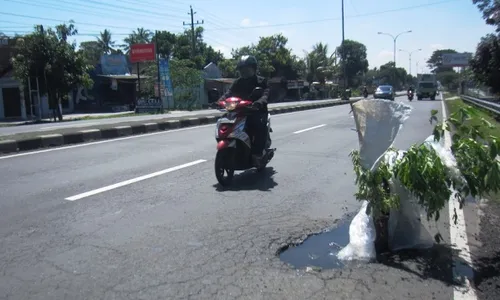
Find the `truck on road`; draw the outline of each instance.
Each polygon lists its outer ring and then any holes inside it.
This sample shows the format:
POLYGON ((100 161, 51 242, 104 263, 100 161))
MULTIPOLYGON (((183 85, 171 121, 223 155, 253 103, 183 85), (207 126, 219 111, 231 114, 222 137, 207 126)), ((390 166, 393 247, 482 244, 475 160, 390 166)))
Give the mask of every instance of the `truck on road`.
POLYGON ((438 90, 438 86, 436 78, 434 74, 417 74, 418 81, 416 94, 418 100, 422 100, 424 98, 430 98, 431 100, 435 100, 438 90))

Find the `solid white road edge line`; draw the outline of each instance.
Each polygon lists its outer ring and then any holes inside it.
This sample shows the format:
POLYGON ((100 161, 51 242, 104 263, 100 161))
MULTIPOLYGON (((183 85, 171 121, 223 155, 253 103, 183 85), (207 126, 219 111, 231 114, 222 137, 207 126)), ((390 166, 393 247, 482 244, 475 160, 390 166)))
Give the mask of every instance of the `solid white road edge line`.
MULTIPOLYGON (((458 201, 453 195, 449 204, 450 238, 451 246, 458 251, 458 257, 453 257, 453 277, 455 278, 461 275, 455 270, 457 269, 470 268, 467 273, 472 274, 472 261, 468 241, 465 221, 463 209, 460 209, 458 201), (455 208, 457 215, 457 224, 454 223, 453 219, 455 208), (463 265, 464 261, 468 266, 463 265)), ((463 277, 464 286, 453 285, 453 300, 478 300, 477 296, 470 282, 473 278, 463 277)), ((445 130, 444 137, 444 147, 449 150, 451 146, 451 137, 449 132, 445 130)), ((445 102, 443 95, 441 94, 442 111, 443 121, 443 128, 445 125, 444 121, 447 117, 445 102)))
POLYGON ((315 126, 312 127, 297 131, 296 131, 292 133, 297 134, 312 130, 326 126, 326 124, 323 124, 315 126))
POLYGON ((194 161, 181 165, 180 165, 149 174, 134 178, 97 189, 69 197, 65 198, 65 200, 74 201, 111 190, 128 185, 155 177, 189 167, 205 162, 206 160, 201 159, 194 161))

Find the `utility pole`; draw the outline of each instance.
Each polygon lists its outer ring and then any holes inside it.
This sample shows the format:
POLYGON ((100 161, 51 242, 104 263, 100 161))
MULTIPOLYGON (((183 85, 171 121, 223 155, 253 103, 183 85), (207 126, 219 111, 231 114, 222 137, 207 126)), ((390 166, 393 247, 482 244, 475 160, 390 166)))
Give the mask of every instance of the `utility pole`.
POLYGON ((346 53, 345 48, 345 30, 344 11, 344 0, 341 1, 342 7, 341 9, 342 13, 342 59, 344 78, 344 94, 347 93, 347 88, 348 83, 347 72, 346 53))
POLYGON ((200 25, 204 24, 204 20, 203 19, 200 23, 199 21, 194 22, 194 15, 198 12, 194 12, 192 8, 192 6, 190 6, 190 12, 187 14, 190 15, 191 20, 190 23, 183 22, 183 25, 186 26, 191 26, 192 42, 192 57, 194 58, 196 54, 196 49, 195 51, 196 43, 196 38, 195 29, 195 25, 200 25))

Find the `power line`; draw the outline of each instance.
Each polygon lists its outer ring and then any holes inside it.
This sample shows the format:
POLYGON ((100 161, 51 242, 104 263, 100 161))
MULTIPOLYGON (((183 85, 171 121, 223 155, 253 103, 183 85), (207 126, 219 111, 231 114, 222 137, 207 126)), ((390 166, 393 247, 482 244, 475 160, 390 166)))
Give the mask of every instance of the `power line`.
MULTIPOLYGON (((51 18, 37 17, 26 15, 12 13, 4 12, 0 12, 0 14, 14 16, 23 18, 27 18, 39 20, 43 20, 55 22, 66 23, 70 21, 66 20, 54 19, 51 18)), ((132 28, 128 27, 118 26, 104 24, 100 24, 81 22, 76 22, 76 21, 73 23, 77 24, 89 26, 102 27, 108 28, 125 29, 129 30, 132 28)))
POLYGON ((4 21, 0 20, 0 23, 7 23, 9 25, 13 24, 24 25, 28 25, 33 26, 33 24, 23 23, 8 21, 4 21))
MULTIPOLYGON (((180 16, 170 14, 160 13, 155 12, 147 10, 136 8, 129 8, 125 7, 121 8, 115 6, 115 5, 107 3, 104 3, 92 0, 80 0, 80 2, 90 3, 102 6, 109 7, 113 9, 121 9, 136 13, 138 12, 143 14, 156 15, 176 18, 180 18, 180 16)), ((97 9, 103 9, 101 8, 103 7, 99 8, 97 9)), ((105 9, 109 10, 109 8, 105 9)))
MULTIPOLYGON (((295 25, 299 25, 317 23, 332 21, 338 21, 342 18, 324 18, 326 19, 321 19, 304 21, 292 22, 273 24, 252 26, 240 27, 225 28, 215 29, 218 30, 235 30, 250 29, 261 28, 278 27, 295 25)), ((395 9, 381 11, 369 13, 360 14, 349 16, 345 16, 345 18, 355 18, 371 16, 389 13, 409 10, 438 5, 447 3, 456 2, 460 0, 446 0, 442 1, 430 3, 411 6, 395 9)))
MULTIPOLYGON (((19 0, 5 0, 7 1, 39 7, 52 9, 60 11, 67 11, 76 13, 81 14, 108 17, 113 16, 108 14, 104 14, 90 10, 77 9, 70 7, 61 7, 61 2, 71 5, 77 5, 92 9, 103 9, 93 6, 77 4, 74 2, 70 2, 63 0, 57 1, 57 7, 52 6, 50 5, 54 3, 41 2, 43 3, 31 3, 23 2, 19 0)), ((45 18, 36 17, 24 15, 17 15, 11 13, 11 15, 28 18, 48 20, 61 22, 65 24, 65 21, 45 18)), ((82 25, 103 27, 103 25, 96 24, 75 22, 75 24, 82 25)), ((128 28, 119 26, 114 26, 108 25, 104 27, 114 28, 118 28, 134 30, 132 28, 128 28)), ((106 9, 106 11, 115 11, 121 14, 127 14, 126 12, 118 11, 110 9, 106 9)), ((113 33, 114 36, 121 35, 129 35, 127 34, 121 34, 113 33)), ((18 33, 27 33, 23 29, 22 31, 18 31, 18 33)), ((135 2, 129 1, 123 1, 129 3, 133 3, 135 2)), ((178 30, 168 30, 174 32, 178 32, 178 30)), ((167 9, 172 10, 172 8, 170 7, 167 9)), ((169 25, 174 26, 171 22, 169 25)), ((164 18, 162 15, 161 17, 163 20, 164 18)), ((16 31, 11 30, 12 33, 16 31)), ((128 9, 134 9, 132 8, 125 8, 128 9)), ((158 16, 152 16, 156 18, 158 16)), ((148 15, 147 17, 152 18, 148 15)), ((80 34, 83 35, 88 35, 86 34, 80 34)), ((142 1, 140 4, 142 5, 142 1)))
POLYGON ((176 11, 180 13, 184 13, 184 10, 180 8, 173 6, 166 5, 162 3, 157 3, 145 1, 140 1, 140 3, 134 1, 126 0, 116 0, 116 1, 121 3, 138 4, 141 6, 148 7, 156 9, 161 5, 161 6, 166 8, 171 11, 176 11))
MULTIPOLYGON (((285 26, 296 25, 300 25, 314 23, 319 23, 323 22, 340 20, 340 18, 328 18, 315 20, 293 22, 274 24, 252 26, 242 27, 243 26, 236 27, 232 27, 213 29, 210 31, 229 30, 239 30, 246 29, 263 28, 285 26)), ((437 5, 459 1, 460 0, 446 0, 442 1, 430 3, 411 6, 395 9, 381 11, 369 13, 359 14, 351 16, 346 16, 346 18, 355 18, 371 16, 394 12, 409 10, 437 5)), ((65 23, 67 21, 49 18, 31 16, 19 14, 4 12, 0 12, 0 14, 14 16, 23 18, 27 18, 57 22, 65 23)), ((103 27, 109 28, 126 29, 132 29, 127 27, 110 25, 79 22, 75 22, 75 24, 103 27)))
MULTIPOLYGON (((66 11, 78 14, 91 15, 108 18, 113 17, 117 17, 110 14, 102 13, 103 8, 101 7, 77 4, 73 2, 70 2, 62 0, 58 1, 55 3, 40 2, 36 3, 26 2, 18 0, 4 0, 25 5, 34 6, 61 11, 66 11), (61 7, 61 3, 72 5, 79 5, 79 7, 91 9, 97 9, 98 12, 91 10, 82 10, 81 8, 65 7, 61 7)), ((108 9, 107 7, 106 12, 112 12, 125 15, 129 18, 136 19, 139 21, 144 22, 146 18, 150 21, 152 17, 158 19, 162 19, 164 23, 165 16, 172 16, 159 14, 155 15, 141 13, 140 12, 138 16, 136 12, 131 18, 129 11, 121 11, 114 9, 108 9)), ((180 16, 174 17, 180 19, 180 16)), ((170 24, 173 25, 173 23, 170 24)))
MULTIPOLYGON (((5 31, 1 31, 5 33, 18 34, 29 34, 34 33, 34 31, 16 30, 9 30, 5 31)), ((89 33, 91 32, 86 33, 82 33, 78 32, 79 33, 74 34, 74 36, 99 36, 102 34, 100 33, 89 33)), ((113 36, 127 36, 131 34, 132 33, 112 33, 113 36)))
POLYGON ((220 42, 212 38, 208 37, 203 37, 204 40, 207 40, 212 42, 221 46, 223 46, 229 49, 233 49, 233 47, 226 44, 220 42))
POLYGON ((1 26, 0 24, 0 28, 14 29, 21 28, 33 28, 34 26, 35 25, 31 25, 25 24, 27 25, 18 26, 20 25, 14 26, 1 26))
MULTIPOLYGON (((14 16, 24 18, 34 19, 39 20, 43 20, 55 22, 66 23, 70 21, 66 20, 54 19, 51 18, 37 17, 26 15, 12 13, 4 12, 0 12, 0 14, 14 16)), ((85 25, 90 26, 104 27, 108 28, 127 29, 132 29, 127 27, 109 25, 99 24, 80 22, 75 22, 75 24, 85 25)))
MULTIPOLYGON (((325 18, 327 19, 312 20, 306 21, 292 22, 277 24, 260 25, 254 26, 245 27, 239 26, 240 27, 215 28, 208 31, 235 30, 274 27, 307 24, 325 22, 329 21, 340 20, 340 18, 325 18)), ((394 9, 375 12, 369 13, 359 14, 351 16, 346 16, 346 18, 355 18, 378 15, 387 13, 396 12, 415 9, 425 7, 433 6, 442 4, 454 2, 459 0, 446 0, 437 2, 417 5, 394 9)), ((54 22, 67 23, 68 21, 49 18, 31 16, 27 15, 4 12, 0 12, 0 14, 18 17, 25 18, 50 21, 54 22)), ((77 25, 82 25, 89 26, 110 28, 132 30, 132 28, 128 27, 110 25, 106 24, 98 24, 82 22, 77 22, 73 22, 77 25)), ((122 35, 120 34, 113 34, 116 35, 122 35)))

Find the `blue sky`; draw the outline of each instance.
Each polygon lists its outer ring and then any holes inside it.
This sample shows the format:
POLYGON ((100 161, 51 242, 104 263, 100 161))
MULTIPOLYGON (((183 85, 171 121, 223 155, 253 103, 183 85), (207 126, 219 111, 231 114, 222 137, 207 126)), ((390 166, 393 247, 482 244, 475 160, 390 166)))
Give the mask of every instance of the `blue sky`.
MULTIPOLYGON (((206 43, 228 55, 230 49, 257 42, 259 36, 281 33, 289 38, 289 46, 295 54, 302 56, 317 42, 327 43, 332 51, 341 41, 341 0, 289 0, 285 1, 257 0, 246 2, 223 0, 143 0, 0 0, 0 31, 10 35, 30 31, 33 24, 55 25, 61 22, 38 19, 43 18, 58 20, 74 20, 81 35, 75 38, 77 42, 94 39, 97 34, 107 28, 118 42, 134 29, 140 27, 178 32, 184 30, 183 22, 190 22, 189 5, 196 11, 195 20, 204 21, 206 43), (36 17, 30 18, 1 14, 8 13, 36 17)), ((419 72, 427 70, 424 62, 435 49, 450 48, 460 51, 473 52, 481 36, 493 31, 493 27, 485 25, 480 13, 470 0, 345 0, 345 38, 356 40, 366 45, 370 67, 378 66, 392 60, 393 43, 390 37, 376 34, 380 31, 395 34, 409 30, 414 32, 398 37, 397 48, 412 51, 420 48, 423 50, 412 54, 412 73, 415 75, 418 61, 419 72)), ((397 52, 397 65, 409 69, 408 53, 397 52)))

